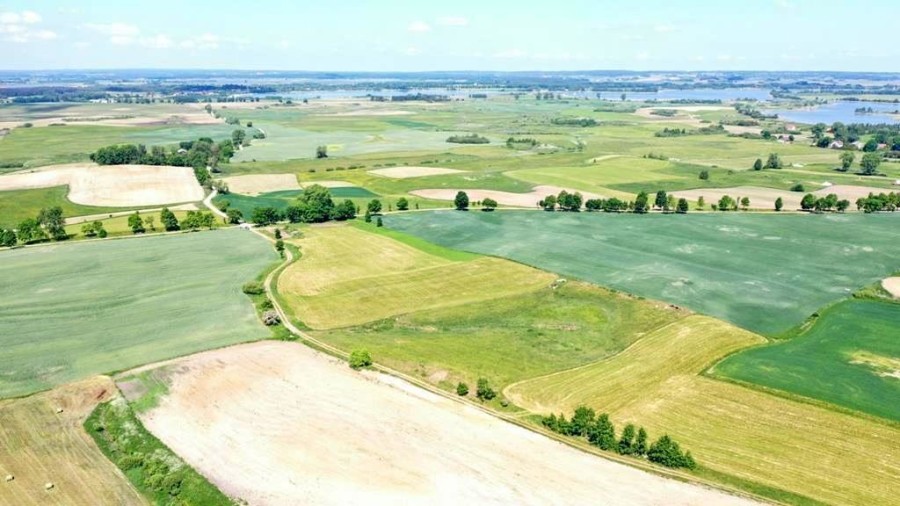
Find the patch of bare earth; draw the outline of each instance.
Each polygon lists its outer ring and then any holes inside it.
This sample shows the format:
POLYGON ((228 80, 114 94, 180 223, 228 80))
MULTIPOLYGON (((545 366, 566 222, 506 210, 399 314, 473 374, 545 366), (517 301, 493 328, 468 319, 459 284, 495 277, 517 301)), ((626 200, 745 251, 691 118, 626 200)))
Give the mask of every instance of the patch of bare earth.
POLYGON ((206 352, 177 360, 168 393, 156 407, 140 416, 148 429, 227 494, 254 505, 435 504, 750 504, 747 500, 706 488, 665 478, 581 452, 530 431, 502 421, 479 410, 423 390, 395 378, 371 372, 354 372, 344 363, 298 344, 267 341, 206 352))
POLYGON ((446 168, 432 167, 404 166, 393 167, 371 170, 369 173, 385 177, 399 179, 451 174, 465 172, 460 170, 446 168))
POLYGON ((0 191, 43 188, 67 185, 69 189, 68 200, 78 204, 95 206, 118 207, 150 206, 199 201, 203 199, 204 193, 197 181, 191 168, 182 167, 131 165, 102 166, 89 163, 80 163, 45 167, 0 176, 0 191))
MULTIPOLYGON (((558 195, 564 188, 553 186, 540 185, 533 188, 531 192, 525 193, 516 193, 492 190, 466 189, 427 189, 410 191, 410 194, 429 199, 453 201, 458 191, 464 191, 468 196, 471 202, 483 200, 487 198, 495 199, 501 206, 522 207, 536 207, 540 201, 549 195, 558 195)), ((607 198, 597 194, 579 191, 584 199, 607 198)), ((577 191, 570 188, 565 190, 570 193, 577 191)))
POLYGON ((299 190, 300 186, 294 174, 260 174, 258 175, 246 175, 226 177, 223 180, 227 185, 230 192, 247 195, 255 195, 268 192, 287 190, 299 190))
POLYGON ((895 298, 900 298, 900 277, 890 277, 882 280, 882 287, 888 292, 895 298))

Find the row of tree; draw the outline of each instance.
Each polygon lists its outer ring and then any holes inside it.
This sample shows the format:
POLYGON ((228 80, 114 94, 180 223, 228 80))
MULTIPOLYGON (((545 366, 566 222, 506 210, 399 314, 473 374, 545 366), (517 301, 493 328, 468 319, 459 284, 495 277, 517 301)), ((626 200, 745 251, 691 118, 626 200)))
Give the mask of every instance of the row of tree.
MULTIPOLYGON (((538 206, 547 211, 561 210, 559 211, 577 212, 581 210, 583 202, 586 211, 623 212, 633 212, 639 214, 645 214, 651 209, 650 196, 647 192, 640 192, 634 201, 624 201, 616 198, 604 199, 588 199, 585 203, 582 196, 579 192, 570 193, 564 190, 557 195, 549 195, 538 202, 538 206)), ((654 202, 652 207, 667 213, 674 212, 681 214, 687 213, 689 209, 688 201, 683 198, 679 199, 661 190, 656 193, 654 202)))
POLYGON ((760 158, 756 159, 753 165, 753 169, 757 171, 764 169, 783 169, 783 163, 780 157, 777 153, 771 153, 768 157, 765 163, 760 158))
MULTIPOLYGON (((470 200, 468 194, 463 191, 458 191, 454 199, 454 206, 456 210, 467 211, 470 205, 470 200)), ((498 202, 491 198, 484 198, 480 203, 483 211, 492 211, 498 207, 498 202)), ((475 203, 479 205, 479 201, 475 203)))
POLYGON ((42 208, 36 217, 26 219, 19 223, 16 229, 0 229, 0 247, 12 247, 18 244, 32 244, 48 240, 61 241, 70 238, 65 229, 65 218, 61 207, 56 206, 49 208, 42 208))
MULTIPOLYGON (((801 209, 807 211, 813 211, 818 213, 822 212, 835 210, 842 213, 846 211, 850 206, 850 201, 845 199, 840 200, 836 194, 829 194, 824 197, 816 197, 813 193, 808 193, 801 199, 801 209)), ((776 201, 776 210, 780 210, 779 207, 776 201)))
POLYGON ((883 193, 876 195, 871 193, 866 197, 858 199, 856 203, 857 209, 869 213, 885 211, 893 212, 900 208, 900 193, 891 192, 887 194, 883 193))
POLYGON ((593 445, 605 451, 611 451, 640 458, 646 457, 650 461, 667 467, 696 469, 696 463, 690 452, 683 452, 679 444, 666 434, 648 446, 648 434, 643 427, 637 428, 632 424, 628 424, 624 427, 621 436, 617 439, 615 428, 608 415, 604 413, 598 416, 592 408, 580 406, 575 411, 570 421, 563 414, 557 415, 553 414, 542 419, 542 424, 550 430, 568 436, 585 438, 593 445))

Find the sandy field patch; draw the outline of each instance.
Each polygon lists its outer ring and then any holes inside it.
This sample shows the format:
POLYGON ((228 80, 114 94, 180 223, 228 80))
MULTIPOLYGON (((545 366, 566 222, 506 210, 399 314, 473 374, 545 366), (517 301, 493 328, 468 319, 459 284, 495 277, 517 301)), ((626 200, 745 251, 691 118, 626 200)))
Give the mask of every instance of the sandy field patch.
POLYGON ((84 421, 96 405, 117 395, 116 387, 108 377, 97 377, 24 398, 0 401, 0 480, 11 474, 15 478, 9 482, 0 482, 0 504, 29 506, 34 505, 107 504, 142 505, 147 503, 115 465, 106 458, 82 427, 84 421), (43 488, 48 481, 55 486, 48 491, 43 488))
MULTIPOLYGON (((453 201, 458 191, 466 192, 471 202, 479 201, 489 198, 496 200, 501 206, 524 207, 537 207, 539 201, 549 195, 557 195, 565 188, 542 185, 534 187, 530 193, 515 193, 491 190, 467 189, 430 189, 416 190, 409 192, 413 195, 429 199, 453 201)), ((578 191, 585 200, 596 198, 607 198, 600 195, 569 188, 565 191, 572 193, 578 191)))
POLYGON ((795 210, 800 209, 800 203, 805 193, 812 193, 818 197, 823 197, 832 193, 836 194, 839 199, 848 199, 851 203, 850 210, 855 210, 855 203, 858 198, 867 196, 871 192, 877 193, 886 191, 883 189, 859 186, 843 185, 835 185, 808 192, 794 192, 761 187, 745 186, 725 188, 708 188, 671 192, 678 198, 685 198, 691 201, 696 201, 698 197, 703 196, 707 205, 717 202, 723 195, 728 195, 734 198, 745 197, 750 198, 750 208, 759 209, 773 209, 776 198, 782 198, 785 210, 795 210))
POLYGON ((337 188, 352 187, 356 186, 355 184, 347 181, 325 180, 327 181, 307 181, 302 183, 300 187, 308 187, 313 185, 317 185, 322 186, 326 188, 337 188))
POLYGON ((305 504, 529 504, 751 504, 746 500, 709 489, 664 478, 579 451, 466 406, 378 373, 352 371, 346 364, 299 344, 267 341, 198 354, 172 362, 169 392, 154 409, 140 415, 147 428, 224 492, 254 505, 305 504))
POLYGON ((368 171, 369 173, 385 177, 399 179, 450 174, 464 172, 460 170, 435 167, 398 166, 394 167, 378 169, 368 171))
POLYGON ((256 174, 248 175, 234 176, 223 178, 223 180, 228 186, 229 192, 247 195, 257 195, 262 193, 285 190, 298 190, 301 188, 294 174, 256 174))
POLYGON ((887 291, 895 298, 900 298, 900 277, 890 277, 882 280, 882 287, 887 291))
POLYGON ((724 125, 724 129, 729 133, 740 135, 743 134, 760 134, 763 128, 756 126, 750 126, 728 125, 724 125))
POLYGON ((416 112, 403 110, 391 110, 369 109, 357 109, 359 110, 346 111, 337 113, 325 114, 317 114, 317 116, 397 116, 414 115, 416 112))
POLYGON ((197 181, 191 168, 181 167, 129 165, 103 166, 87 163, 50 166, 0 176, 0 191, 41 188, 68 185, 69 189, 68 199, 74 203, 93 206, 124 207, 160 205, 198 201, 203 199, 204 193, 197 181))

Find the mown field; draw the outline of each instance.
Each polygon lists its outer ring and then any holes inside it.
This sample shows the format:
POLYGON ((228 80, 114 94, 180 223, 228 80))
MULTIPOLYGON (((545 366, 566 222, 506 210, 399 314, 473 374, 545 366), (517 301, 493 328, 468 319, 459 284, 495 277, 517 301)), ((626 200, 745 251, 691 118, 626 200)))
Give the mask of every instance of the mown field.
POLYGON ((0 346, 5 351, 0 358, 0 397, 23 395, 94 374, 114 371, 219 346, 266 337, 268 333, 259 322, 248 299, 241 292, 241 284, 250 280, 277 258, 270 245, 250 232, 233 230, 107 241, 53 245, 0 252, 0 285, 16 296, 0 299, 0 346))
POLYGON ((851 299, 825 309, 811 328, 789 341, 744 351, 726 359, 714 368, 717 376, 750 382, 835 404, 899 422, 900 420, 900 398, 900 342, 897 338, 900 331, 900 304, 862 299, 851 299))
POLYGON ((386 226, 453 248, 503 257, 638 295, 682 305, 770 336, 784 333, 823 306, 834 302, 900 268, 894 247, 900 240, 900 222, 896 215, 745 215, 737 214, 651 215, 576 213, 498 212, 493 213, 442 211, 430 213, 393 214, 384 218, 386 226))
MULTIPOLYGON (((110 236, 127 236, 134 235, 128 224, 129 215, 125 216, 116 216, 112 218, 101 218, 104 228, 110 236)), ((154 218, 154 224, 155 230, 146 229, 146 233, 157 233, 164 232, 164 228, 161 224, 159 211, 140 211, 140 215, 144 218, 151 216, 154 218)), ((71 239, 85 239, 81 228, 84 224, 82 223, 67 225, 65 228, 71 239)), ((172 211, 179 221, 183 220, 187 215, 187 211, 172 211)), ((214 223, 216 227, 223 225, 218 221, 214 223)))
MULTIPOLYGON (((284 190, 264 193, 255 196, 251 196, 232 193, 215 196, 214 203, 218 206, 226 205, 241 212, 245 219, 249 221, 255 208, 272 207, 282 212, 289 206, 295 205, 298 197, 302 194, 302 190, 284 190)), ((337 202, 341 202, 346 199, 351 199, 358 203, 361 207, 365 208, 365 202, 379 196, 364 188, 352 186, 346 187, 328 188, 332 198, 337 202)))
POLYGON ((350 326, 409 312, 482 301, 534 290, 549 285, 555 278, 548 273, 503 260, 447 251, 434 247, 426 251, 374 232, 375 226, 338 226, 303 227, 301 239, 291 241, 301 248, 302 258, 286 269, 279 279, 278 289, 295 317, 311 328, 320 329, 350 326))
MULTIPOLYGON (((890 426, 700 376, 703 371, 723 357, 744 347, 762 344, 762 338, 719 321, 696 314, 648 334, 620 354, 594 364, 510 385, 504 392, 515 404, 537 413, 570 412, 581 403, 610 414, 617 427, 629 422, 646 426, 651 433, 668 433, 693 453, 704 472, 722 480, 722 473, 826 503, 892 505, 900 478, 900 429, 890 426)), ((803 499, 781 496, 794 502, 803 499)))
POLYGON ((121 208, 108 208, 75 204, 67 199, 68 190, 67 186, 38 189, 7 191, 0 192, 0 228, 14 228, 25 219, 36 217, 41 209, 58 206, 62 208, 65 216, 77 216, 121 211, 121 208))

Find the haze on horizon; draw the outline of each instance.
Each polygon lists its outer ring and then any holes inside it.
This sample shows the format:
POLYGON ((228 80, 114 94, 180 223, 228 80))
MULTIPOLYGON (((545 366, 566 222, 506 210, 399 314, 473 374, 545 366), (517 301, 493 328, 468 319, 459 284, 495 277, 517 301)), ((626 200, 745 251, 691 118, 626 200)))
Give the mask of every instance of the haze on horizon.
POLYGON ((271 1, 257 4, 222 2, 215 5, 168 0, 125 2, 99 0, 90 3, 48 0, 0 0, 0 41, 6 48, 0 55, 0 70, 129 68, 309 70, 313 71, 552 70, 622 69, 891 71, 900 51, 890 31, 875 22, 900 17, 900 3, 888 0, 840 1, 773 0, 720 2, 701 0, 678 2, 649 0, 633 5, 610 1, 571 0, 530 6, 506 0, 491 2, 460 0, 450 5, 398 0, 375 2, 340 0, 335 2, 271 1))

